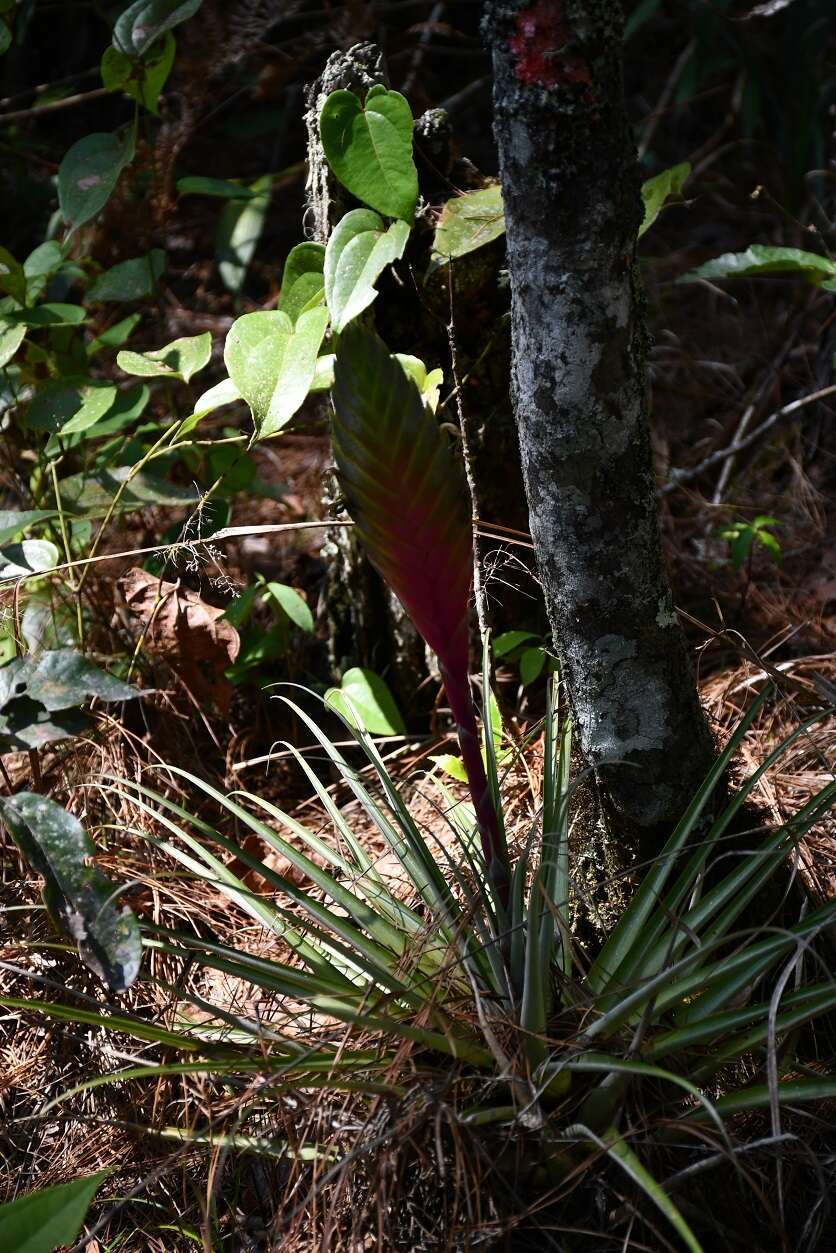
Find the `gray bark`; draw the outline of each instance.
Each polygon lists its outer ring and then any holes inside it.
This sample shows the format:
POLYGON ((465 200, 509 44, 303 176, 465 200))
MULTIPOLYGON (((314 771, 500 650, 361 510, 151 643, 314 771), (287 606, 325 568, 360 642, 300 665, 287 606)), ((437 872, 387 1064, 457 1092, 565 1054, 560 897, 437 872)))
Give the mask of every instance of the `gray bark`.
POLYGON ((505 209, 512 298, 512 386, 533 538, 549 614, 586 759, 594 766, 605 797, 624 827, 655 835, 677 819, 711 764, 712 748, 662 562, 649 439, 646 367, 647 337, 634 247, 642 215, 639 173, 623 102, 621 71, 622 14, 614 0, 537 0, 533 5, 493 0, 486 5, 486 33, 493 49, 495 125, 505 209))

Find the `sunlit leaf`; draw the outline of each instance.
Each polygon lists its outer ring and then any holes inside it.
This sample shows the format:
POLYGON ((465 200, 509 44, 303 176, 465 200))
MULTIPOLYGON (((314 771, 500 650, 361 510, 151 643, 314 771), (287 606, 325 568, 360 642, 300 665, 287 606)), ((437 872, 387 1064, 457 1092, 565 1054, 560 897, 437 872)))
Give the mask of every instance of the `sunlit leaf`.
POLYGON ((324 294, 324 269, 325 249, 323 245, 309 242, 296 245, 290 252, 285 263, 278 306, 279 310, 286 313, 294 324, 302 312, 314 306, 324 294))
POLYGON ((232 325, 225 344, 224 357, 230 378, 250 407, 259 437, 263 438, 280 430, 298 410, 306 398, 313 380, 318 352, 327 326, 328 314, 325 308, 317 308, 301 314, 295 328, 287 314, 279 311, 263 311, 244 315, 232 325))
POLYGON ((62 1184, 28 1193, 0 1206, 0 1247, 10 1253, 52 1253, 59 1246, 68 1246, 75 1243, 94 1195, 110 1171, 104 1169, 94 1174, 62 1184))
POLYGON ((386 682, 372 670, 356 667, 348 670, 342 677, 339 688, 329 688, 325 696, 326 703, 339 710, 351 724, 359 724, 372 734, 381 735, 397 735, 405 733, 406 728, 393 696, 386 682))
POLYGON ((142 377, 172 377, 188 382, 194 374, 205 368, 211 358, 212 344, 211 333, 207 331, 202 334, 178 339, 157 350, 141 353, 124 350, 117 354, 117 364, 125 373, 142 377))
POLYGON ((409 104, 401 94, 377 84, 368 91, 364 109, 356 94, 341 89, 330 94, 323 105, 320 116, 320 132, 327 161, 339 181, 359 200, 387 216, 412 222, 418 195, 417 173, 412 154, 413 119, 409 104))
POLYGON ((645 181, 642 187, 642 197, 644 204, 644 217, 638 232, 639 239, 652 226, 668 199, 681 194, 683 186, 691 172, 690 162, 683 162, 664 171, 652 178, 645 181))
POLYGON ((483 188, 465 193, 449 200, 445 203, 436 227, 428 273, 457 258, 468 254, 500 237, 506 231, 500 185, 496 183, 483 188))
POLYGON ((229 291, 236 293, 241 291, 249 266, 262 233, 271 195, 271 178, 266 176, 252 183, 250 189, 253 194, 247 201, 235 200, 226 205, 221 215, 216 237, 216 255, 220 277, 229 291))
POLYGON ((357 209, 345 215, 335 229, 327 245, 324 264, 324 274, 326 298, 334 330, 339 332, 373 302, 377 294, 374 284, 386 267, 402 256, 409 234, 409 228, 404 221, 393 222, 387 229, 378 214, 366 209, 357 209))

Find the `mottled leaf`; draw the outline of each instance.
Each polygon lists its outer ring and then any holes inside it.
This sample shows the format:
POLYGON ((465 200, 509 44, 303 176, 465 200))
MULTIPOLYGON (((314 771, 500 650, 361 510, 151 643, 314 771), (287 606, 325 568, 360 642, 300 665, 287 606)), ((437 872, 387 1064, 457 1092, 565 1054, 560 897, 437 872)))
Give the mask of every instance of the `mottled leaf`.
POLYGON ((133 158, 133 139, 121 140, 112 133, 95 133, 80 139, 68 150, 61 163, 58 174, 58 195, 60 211, 66 222, 75 228, 90 220, 103 208, 116 186, 122 170, 133 158))
POLYGON ((101 74, 104 87, 111 91, 121 90, 151 112, 157 115, 159 98, 173 66, 177 43, 170 32, 166 32, 162 40, 149 55, 138 61, 112 46, 105 50, 101 63, 101 74))
POLYGON ((95 848, 78 819, 47 797, 32 793, 17 793, 12 797, 0 799, 0 815, 19 849, 44 880, 44 900, 54 921, 74 939, 83 962, 116 993, 131 987, 138 974, 141 960, 141 941, 137 920, 129 909, 118 904, 118 889, 98 870, 93 861, 95 848))
POLYGON ((500 185, 496 183, 480 189, 468 192, 447 201, 444 206, 436 228, 428 272, 435 270, 449 261, 468 254, 500 237, 505 232, 505 224, 500 185))

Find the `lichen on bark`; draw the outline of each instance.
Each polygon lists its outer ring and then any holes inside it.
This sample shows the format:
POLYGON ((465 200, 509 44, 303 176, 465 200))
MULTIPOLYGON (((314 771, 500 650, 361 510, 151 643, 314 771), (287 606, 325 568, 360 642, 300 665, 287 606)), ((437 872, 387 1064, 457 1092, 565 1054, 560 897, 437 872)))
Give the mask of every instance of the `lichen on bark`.
POLYGON ((617 820, 621 838, 645 850, 678 818, 711 763, 712 744, 700 706, 662 561, 649 438, 644 303, 634 250, 642 213, 639 170, 622 100, 620 6, 608 0, 536 0, 536 4, 487 3, 485 30, 493 51, 495 130, 499 149, 512 295, 512 386, 533 537, 547 606, 586 761, 594 765, 606 805, 617 820))

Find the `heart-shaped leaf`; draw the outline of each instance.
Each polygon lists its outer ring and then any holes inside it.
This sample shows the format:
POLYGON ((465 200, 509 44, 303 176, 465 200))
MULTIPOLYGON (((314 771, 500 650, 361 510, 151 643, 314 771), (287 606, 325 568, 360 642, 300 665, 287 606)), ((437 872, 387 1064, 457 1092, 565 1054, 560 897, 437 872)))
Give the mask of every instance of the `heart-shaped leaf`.
POLYGON ((0 1207, 0 1248, 18 1253, 52 1253, 57 1246, 74 1245, 92 1199, 109 1171, 103 1170, 92 1175, 69 1182, 28 1193, 0 1207))
POLYGON ((326 298, 334 331, 340 332, 373 302, 377 294, 374 284, 386 267, 402 256, 409 234, 409 228, 404 221, 393 222, 387 229, 378 214, 366 209, 356 209, 345 215, 334 230, 326 249, 324 268, 326 298))
POLYGON ((114 26, 112 42, 115 49, 132 58, 142 57, 163 34, 195 15, 201 7, 202 0, 137 0, 120 15, 114 26))
POLYGON ((295 327, 286 313, 279 311, 265 311, 244 315, 234 323, 227 337, 224 356, 230 378, 250 407, 258 435, 263 438, 281 429, 298 410, 308 394, 315 372, 317 356, 328 321, 328 311, 322 307, 301 314, 295 327))
POLYGON ((425 363, 420 359, 412 355, 396 353, 394 356, 406 373, 415 383, 425 404, 435 413, 437 409, 440 397, 440 388, 444 379, 443 371, 438 368, 428 372, 425 363))
POLYGON ((166 255, 163 250, 153 249, 148 255, 121 262, 99 275, 88 290, 88 298, 92 300, 113 302, 130 301, 143 299, 151 295, 165 267, 166 255))
POLYGON ((138 975, 141 958, 141 943, 138 923, 131 911, 117 904, 118 891, 93 863, 94 847, 78 819, 47 797, 32 793, 18 793, 11 797, 0 799, 0 815, 21 852, 44 879, 43 897, 53 920, 75 940, 84 963, 114 991, 121 992, 130 987, 138 975))
POLYGON ((364 110, 358 97, 351 91, 339 90, 330 94, 323 105, 320 116, 320 133, 327 161, 336 177, 356 198, 385 215, 412 223, 418 195, 417 173, 412 154, 413 118, 408 102, 401 94, 377 85, 368 92, 364 110))
POLYGON ((117 353, 117 364, 125 373, 142 377, 172 377, 187 382, 208 364, 212 349, 211 333, 207 331, 201 335, 179 338, 160 349, 144 353, 138 353, 126 350, 117 353))
POLYGON ((308 242, 295 246, 288 255, 283 273, 278 309, 286 313, 294 324, 301 313, 319 303, 324 293, 324 271, 325 248, 320 244, 308 242))
POLYGON ((73 229, 92 219, 104 206, 115 188, 122 170, 132 160, 134 148, 132 135, 125 141, 110 133, 96 133, 84 137, 71 147, 62 160, 58 174, 58 192, 59 208, 64 219, 73 229))
POLYGON ((405 734, 406 728, 391 691, 383 679, 373 671, 359 667, 350 669, 342 676, 339 688, 329 688, 325 695, 325 701, 344 716, 353 725, 360 725, 373 735, 396 735, 405 734))

